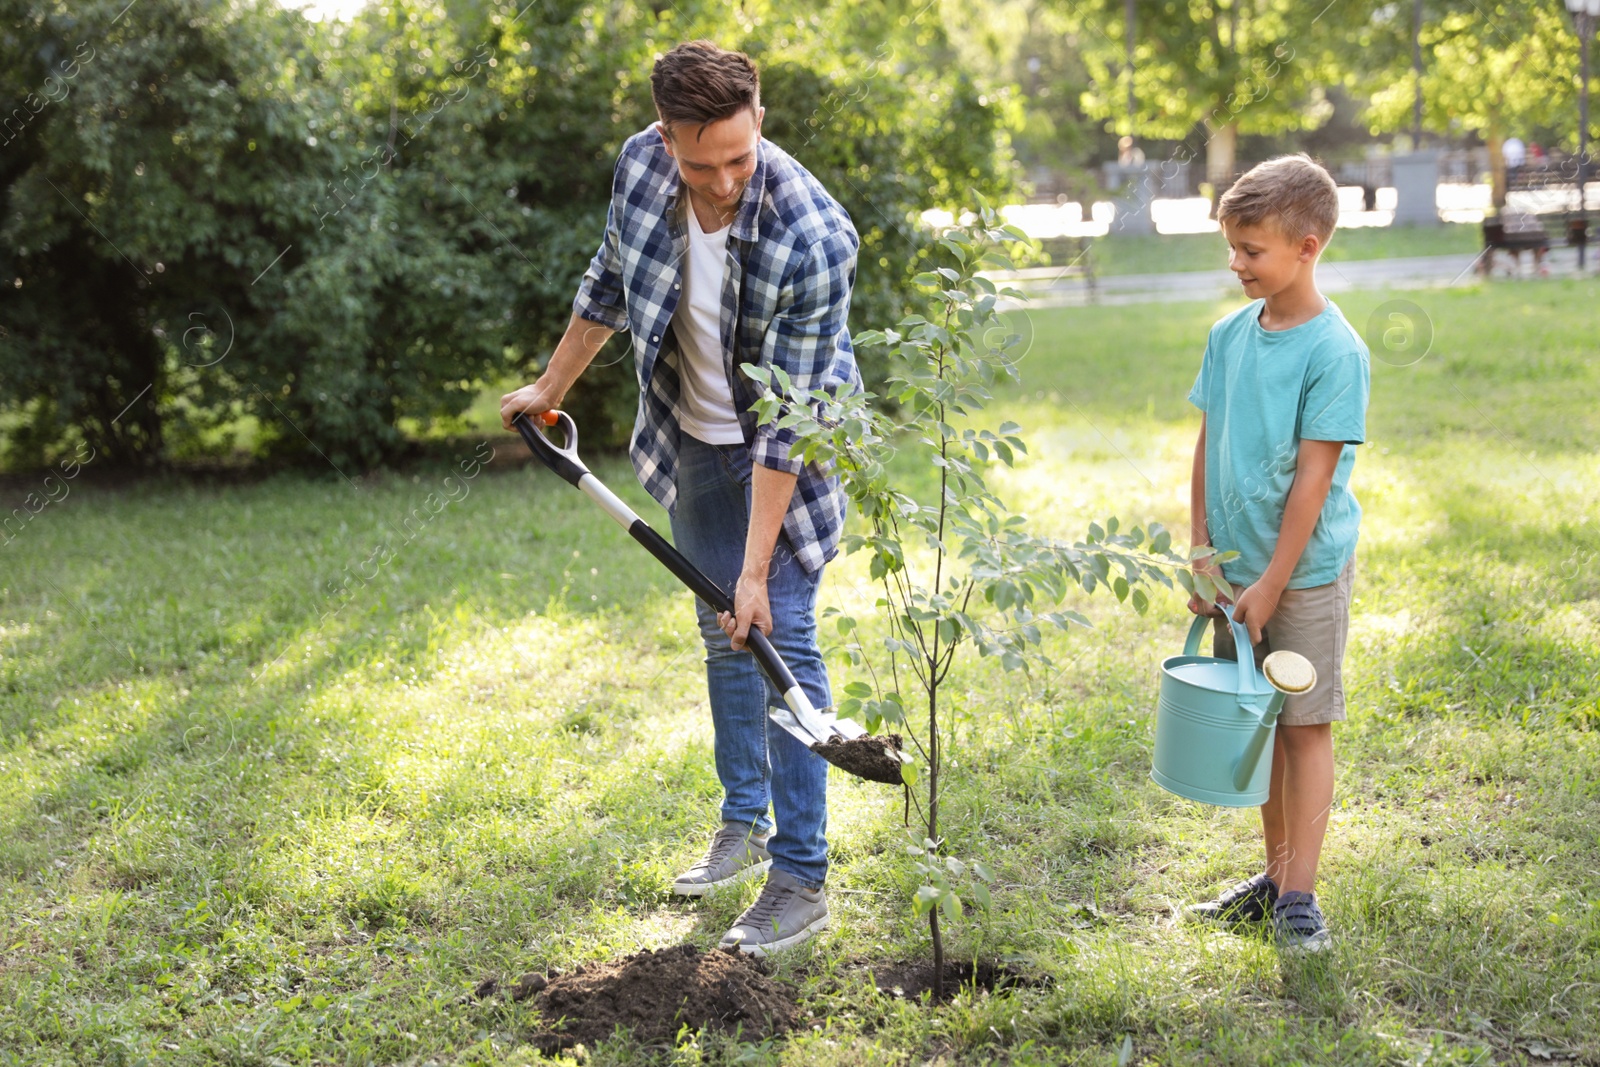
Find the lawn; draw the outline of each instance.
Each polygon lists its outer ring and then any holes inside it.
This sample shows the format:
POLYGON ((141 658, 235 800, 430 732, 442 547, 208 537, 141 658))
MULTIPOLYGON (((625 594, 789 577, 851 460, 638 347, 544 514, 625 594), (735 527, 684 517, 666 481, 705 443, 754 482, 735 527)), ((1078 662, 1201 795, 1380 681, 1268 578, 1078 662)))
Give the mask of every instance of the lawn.
MULTIPOLYGON (((1092 253, 1098 273, 1109 275, 1226 269, 1227 246, 1219 234, 1165 234, 1131 235, 1114 233, 1094 241, 1092 253)), ((1443 224, 1433 227, 1399 226, 1339 229, 1324 255, 1328 262, 1476 253, 1482 248, 1482 230, 1477 224, 1443 224)))
MULTIPOLYGON (((94 485, 85 477, 0 551, 0 1064, 513 1064, 531 1062, 532 1008, 468 995, 479 982, 686 941, 709 947, 756 891, 750 886, 686 905, 664 891, 715 828, 716 784, 691 603, 578 493, 520 463, 523 445, 507 436, 487 450, 468 441, 445 463, 347 481, 338 475, 94 485)), ((677 1049, 640 1049, 624 1038, 589 1050, 589 1063, 979 1064, 1600 1063, 1600 567, 1600 383, 1592 280, 1403 294, 1434 331, 1426 358, 1374 358, 1370 433, 1354 475, 1365 514, 1348 670, 1351 721, 1336 730, 1340 767, 1321 890, 1337 946, 1318 961, 1282 959, 1269 943, 1175 923, 1177 909, 1255 869, 1255 814, 1206 808, 1166 794, 1148 780, 1156 665, 1178 649, 1187 620, 1176 596, 1161 595, 1143 618, 1101 596, 1074 601, 1098 626, 1049 639, 1055 667, 1026 678, 970 662, 957 676, 946 821, 955 853, 986 860, 998 876, 993 909, 954 925, 956 952, 1004 959, 1050 979, 1049 986, 932 1009, 873 991, 865 967, 925 953, 924 930, 909 914, 898 795, 836 776, 831 798, 833 930, 783 959, 776 975, 798 989, 808 1028, 770 1044, 686 1037, 677 1049)), ((1184 402, 1216 304, 1037 311, 1023 382, 995 410, 1025 426, 1030 457, 996 481, 1042 528, 1072 537, 1106 514, 1183 529, 1195 414, 1184 402)), ((595 467, 654 523, 666 524, 615 456, 595 467)), ((853 560, 831 569, 825 600, 857 602, 866 575, 853 560)), ((1359 329, 1389 296, 1375 292, 1340 298, 1359 329)))

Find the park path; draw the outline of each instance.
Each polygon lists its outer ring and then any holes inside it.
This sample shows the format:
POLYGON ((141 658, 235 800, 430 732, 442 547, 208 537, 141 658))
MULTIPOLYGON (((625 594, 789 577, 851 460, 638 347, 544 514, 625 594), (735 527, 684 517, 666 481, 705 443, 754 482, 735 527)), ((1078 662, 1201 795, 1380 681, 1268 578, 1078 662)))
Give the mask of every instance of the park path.
MULTIPOLYGON (((1214 270, 1118 275, 1102 275, 1096 278, 1093 299, 1084 278, 1058 278, 1041 267, 1026 271, 989 274, 998 285, 1003 280, 1029 294, 1026 306, 1035 308, 1108 304, 1134 304, 1222 299, 1239 294, 1239 286, 1229 270, 1214 270)), ((1475 284, 1479 279, 1476 254, 1459 254, 1321 263, 1318 270, 1319 287, 1330 293, 1370 289, 1432 288, 1475 284)), ((1546 259, 1552 277, 1577 275, 1575 249, 1554 248, 1546 259)), ((1496 257, 1495 278, 1509 278, 1510 257, 1502 252, 1496 257)), ((1588 273, 1594 273, 1600 260, 1600 247, 1592 252, 1588 273)), ((1531 276, 1531 256, 1524 256, 1521 277, 1531 276)))

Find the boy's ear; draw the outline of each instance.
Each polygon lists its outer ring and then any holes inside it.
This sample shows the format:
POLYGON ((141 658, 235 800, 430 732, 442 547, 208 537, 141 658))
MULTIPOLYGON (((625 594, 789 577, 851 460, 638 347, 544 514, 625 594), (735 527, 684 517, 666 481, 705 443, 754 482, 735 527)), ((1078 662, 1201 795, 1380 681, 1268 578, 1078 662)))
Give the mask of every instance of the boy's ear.
POLYGON ((1307 234, 1302 239, 1298 255, 1299 259, 1303 262, 1309 262, 1316 259, 1323 247, 1323 241, 1315 234, 1307 234))

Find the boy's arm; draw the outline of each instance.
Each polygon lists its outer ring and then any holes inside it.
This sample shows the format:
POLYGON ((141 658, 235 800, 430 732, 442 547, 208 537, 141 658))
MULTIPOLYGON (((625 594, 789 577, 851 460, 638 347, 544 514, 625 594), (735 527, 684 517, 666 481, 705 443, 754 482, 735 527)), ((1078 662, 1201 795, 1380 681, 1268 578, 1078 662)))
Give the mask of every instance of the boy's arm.
MULTIPOLYGON (((1206 511, 1206 476, 1205 463, 1206 441, 1206 418, 1202 412, 1201 424, 1194 452, 1191 479, 1191 530, 1190 545, 1196 548, 1211 546, 1206 511)), ((1219 608, 1196 593, 1191 595, 1188 609, 1197 615, 1218 616, 1222 614, 1219 608)), ((1195 561, 1196 570, 1214 571, 1214 565, 1195 561)))
POLYGON ((1289 492, 1275 550, 1266 572, 1237 598, 1233 615, 1236 621, 1246 624, 1255 643, 1261 640, 1261 631, 1275 612, 1280 598, 1313 532, 1328 494, 1344 445, 1342 441, 1301 440, 1298 450, 1295 476, 1289 492))

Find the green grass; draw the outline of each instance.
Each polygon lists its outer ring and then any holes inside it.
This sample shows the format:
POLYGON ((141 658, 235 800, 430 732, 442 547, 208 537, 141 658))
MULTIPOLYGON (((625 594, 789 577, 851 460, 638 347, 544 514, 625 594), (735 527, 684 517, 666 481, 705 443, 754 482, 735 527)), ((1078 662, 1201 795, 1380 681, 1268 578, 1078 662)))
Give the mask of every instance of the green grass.
MULTIPOLYGON (((1218 233, 1204 234, 1164 234, 1138 235, 1112 234, 1094 241, 1092 253, 1098 273, 1110 275, 1226 269, 1227 245, 1218 233)), ((1328 262, 1475 253, 1482 248, 1481 228, 1474 224, 1445 224, 1435 227, 1364 227, 1338 230, 1323 256, 1328 262)))
MULTIPOLYGON (((513 467, 448 484, 441 466, 361 480, 280 476, 252 484, 137 483, 120 490, 79 486, 0 552, 0 1064, 506 1064, 530 1062, 531 1007, 460 1000, 480 980, 679 942, 713 943, 754 887, 684 905, 663 890, 713 829, 718 791, 689 600, 583 498, 552 478, 513 467)), ((1351 721, 1336 730, 1340 772, 1321 888, 1338 947, 1320 962, 1283 961, 1267 943, 1175 925, 1175 910, 1250 871, 1259 860, 1256 817, 1181 802, 1147 780, 1155 674, 1187 623, 1176 597, 1158 597, 1145 618, 1086 598, 1098 628, 1051 639, 1056 668, 1026 679, 971 662, 957 677, 948 821, 955 853, 987 859, 999 876, 994 913, 955 926, 956 951, 1017 958, 1054 979, 1053 987, 930 1010, 873 995, 860 966, 925 952, 922 928, 908 916, 899 798, 879 787, 835 779, 831 805, 834 930, 781 964, 816 1027, 765 1047, 708 1039, 653 1053, 620 1041, 590 1052, 591 1063, 1084 1064, 1169 1064, 1599 1062, 1600 702, 1600 481, 1591 446, 1600 430, 1591 281, 1406 294, 1434 323, 1433 351, 1413 367, 1374 361, 1370 434, 1354 476, 1366 512, 1348 669, 1351 721)), ((995 411, 1027 427, 1032 456, 998 482, 1043 528, 1071 536, 1105 513, 1182 528, 1195 416, 1183 401, 1217 305, 1039 311, 1025 381, 995 411)), ((856 605, 867 593, 854 561, 831 569, 825 599, 856 605)), ((622 460, 597 469, 656 522, 622 460)), ((1339 301, 1360 327, 1386 297, 1361 293, 1339 301)), ((498 446, 502 465, 523 447, 509 436, 498 446)))

